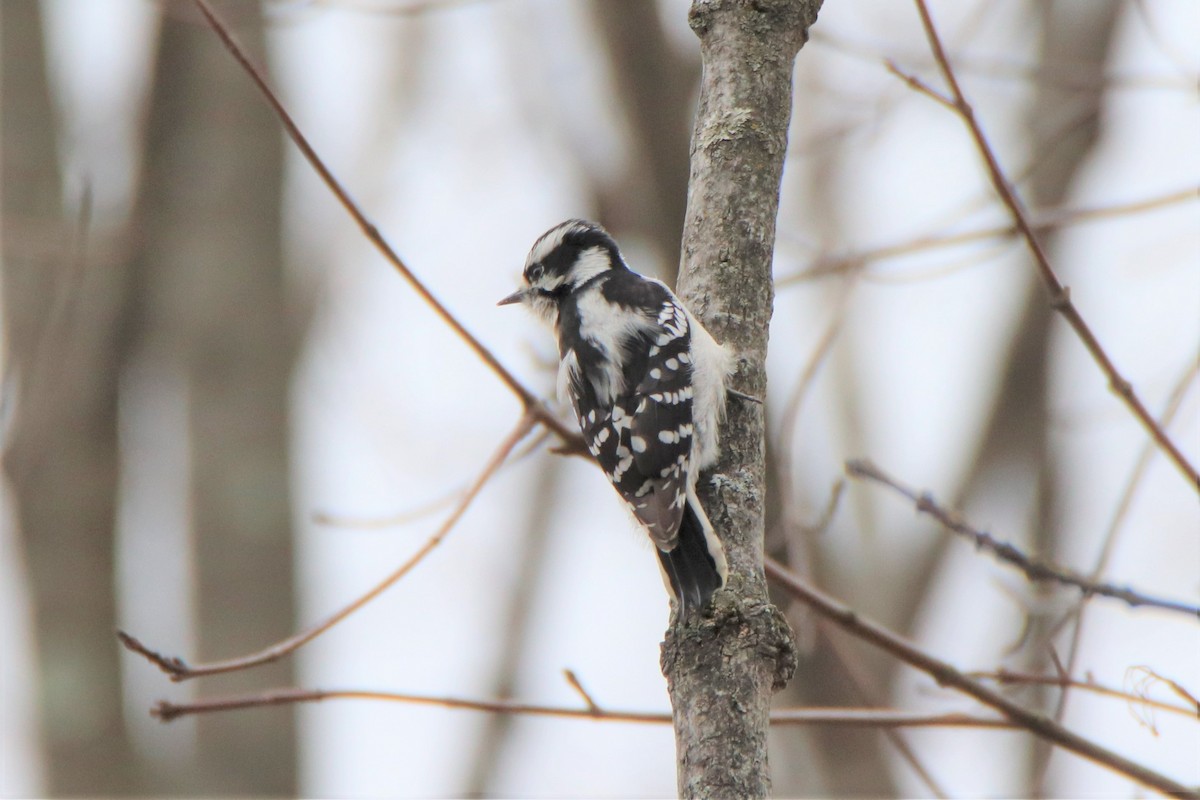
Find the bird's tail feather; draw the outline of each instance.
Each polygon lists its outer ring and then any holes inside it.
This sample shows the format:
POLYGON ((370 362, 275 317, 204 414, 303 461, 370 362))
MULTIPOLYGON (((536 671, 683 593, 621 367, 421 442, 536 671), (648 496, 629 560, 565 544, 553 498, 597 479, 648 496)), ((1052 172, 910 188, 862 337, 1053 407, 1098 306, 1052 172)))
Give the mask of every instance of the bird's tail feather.
POLYGON ((671 551, 657 550, 663 571, 672 593, 677 601, 679 616, 683 618, 704 607, 710 600, 714 592, 724 585, 726 566, 723 550, 702 507, 689 491, 676 544, 671 551))

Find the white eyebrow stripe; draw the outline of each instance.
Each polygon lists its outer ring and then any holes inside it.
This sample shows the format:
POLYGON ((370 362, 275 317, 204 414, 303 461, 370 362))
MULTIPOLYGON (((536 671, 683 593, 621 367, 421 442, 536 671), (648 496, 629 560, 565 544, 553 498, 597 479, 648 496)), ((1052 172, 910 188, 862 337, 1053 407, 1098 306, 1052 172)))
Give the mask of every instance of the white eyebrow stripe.
POLYGON ((587 225, 578 220, 569 220, 548 231, 536 242, 531 250, 526 263, 526 267, 532 264, 543 260, 561 245, 566 236, 575 232, 581 233, 589 229, 587 225))

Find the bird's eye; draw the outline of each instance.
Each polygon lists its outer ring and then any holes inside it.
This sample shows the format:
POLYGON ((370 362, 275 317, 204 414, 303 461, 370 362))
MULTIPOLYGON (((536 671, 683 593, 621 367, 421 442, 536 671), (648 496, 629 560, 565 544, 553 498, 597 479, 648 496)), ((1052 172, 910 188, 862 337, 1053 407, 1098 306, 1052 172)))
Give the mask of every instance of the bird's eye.
POLYGON ((545 266, 539 262, 533 264, 527 269, 526 274, 527 279, 530 283, 534 283, 541 279, 545 272, 545 266))

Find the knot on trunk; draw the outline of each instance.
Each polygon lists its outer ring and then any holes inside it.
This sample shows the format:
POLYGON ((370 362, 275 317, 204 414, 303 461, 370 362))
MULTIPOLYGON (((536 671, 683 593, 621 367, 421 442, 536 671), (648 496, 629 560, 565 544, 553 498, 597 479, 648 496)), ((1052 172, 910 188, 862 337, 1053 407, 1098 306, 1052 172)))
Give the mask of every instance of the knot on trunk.
POLYGON ((701 614, 692 616, 681 622, 673 621, 662 644, 660 665, 670 687, 674 687, 679 670, 699 670, 706 676, 705 683, 711 687, 728 687, 720 691, 729 692, 730 682, 745 674, 745 662, 758 664, 759 679, 768 682, 772 691, 779 691, 790 681, 797 667, 797 654, 794 634, 783 613, 769 601, 740 598, 727 589, 716 592, 710 606, 701 614))

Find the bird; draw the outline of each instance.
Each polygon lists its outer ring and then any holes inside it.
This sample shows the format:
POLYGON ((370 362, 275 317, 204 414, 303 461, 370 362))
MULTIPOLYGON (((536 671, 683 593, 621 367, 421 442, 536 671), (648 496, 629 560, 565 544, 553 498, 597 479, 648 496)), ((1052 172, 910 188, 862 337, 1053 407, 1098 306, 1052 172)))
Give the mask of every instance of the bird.
POLYGON ((500 301, 498 305, 523 304, 555 330, 560 358, 557 384, 560 400, 570 403, 589 451, 654 545, 665 585, 682 620, 701 610, 727 581, 728 569, 724 548, 695 492, 700 472, 715 463, 720 453, 719 426, 724 416, 728 382, 737 361, 729 348, 718 343, 665 283, 630 270, 613 237, 598 223, 572 218, 549 229, 536 240, 526 259, 520 288, 500 301))

